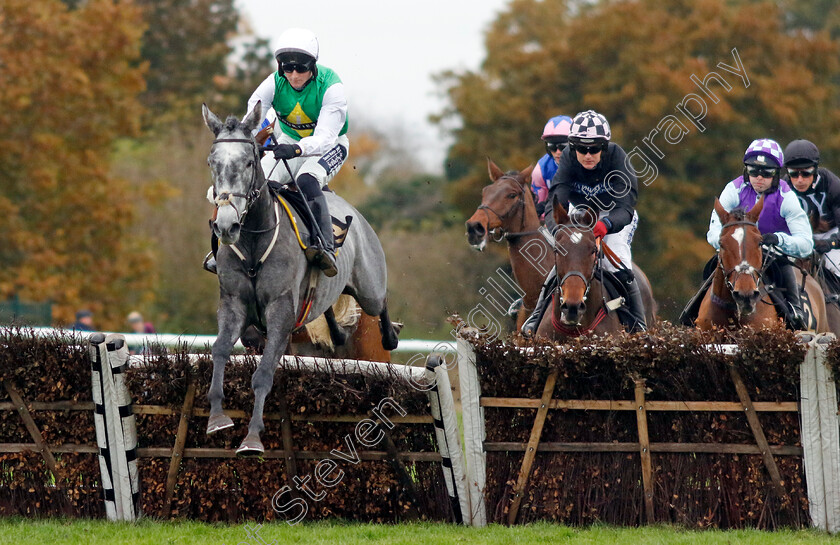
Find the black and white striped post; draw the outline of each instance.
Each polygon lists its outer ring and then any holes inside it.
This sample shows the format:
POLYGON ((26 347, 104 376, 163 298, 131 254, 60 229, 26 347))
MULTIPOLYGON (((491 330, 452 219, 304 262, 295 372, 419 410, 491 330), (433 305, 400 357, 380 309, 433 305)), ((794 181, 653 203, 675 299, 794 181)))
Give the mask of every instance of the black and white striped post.
POLYGON ((137 466, 137 442, 136 425, 130 394, 125 383, 124 372, 128 366, 129 353, 123 335, 95 333, 90 336, 89 352, 92 366, 92 396, 95 407, 94 418, 99 455, 102 488, 105 502, 106 514, 109 520, 133 521, 139 516, 139 482, 137 466))

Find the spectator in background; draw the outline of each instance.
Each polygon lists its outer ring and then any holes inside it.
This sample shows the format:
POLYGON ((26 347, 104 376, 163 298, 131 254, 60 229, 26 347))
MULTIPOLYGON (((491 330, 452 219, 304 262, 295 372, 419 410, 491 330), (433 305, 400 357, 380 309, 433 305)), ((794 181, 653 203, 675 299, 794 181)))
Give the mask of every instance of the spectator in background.
POLYGON ((156 333, 155 329, 150 322, 145 322, 141 314, 137 311, 132 311, 127 317, 127 321, 133 333, 144 334, 151 334, 156 333))
POLYGON ((93 314, 90 310, 83 309, 76 312, 75 316, 76 320, 71 329, 78 331, 82 331, 91 332, 95 331, 92 318, 93 314))

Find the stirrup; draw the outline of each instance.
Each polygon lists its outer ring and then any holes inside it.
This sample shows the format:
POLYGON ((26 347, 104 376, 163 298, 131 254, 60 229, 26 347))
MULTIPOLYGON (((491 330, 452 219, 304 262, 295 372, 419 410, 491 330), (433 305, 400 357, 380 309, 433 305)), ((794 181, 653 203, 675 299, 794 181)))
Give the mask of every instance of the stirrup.
POLYGON ((323 272, 326 277, 333 277, 337 275, 337 265, 334 254, 328 250, 323 249, 317 246, 311 246, 306 249, 305 254, 309 262, 317 267, 323 272))
POLYGON ((217 274, 217 265, 215 257, 211 251, 205 257, 202 266, 205 270, 214 274, 217 274))

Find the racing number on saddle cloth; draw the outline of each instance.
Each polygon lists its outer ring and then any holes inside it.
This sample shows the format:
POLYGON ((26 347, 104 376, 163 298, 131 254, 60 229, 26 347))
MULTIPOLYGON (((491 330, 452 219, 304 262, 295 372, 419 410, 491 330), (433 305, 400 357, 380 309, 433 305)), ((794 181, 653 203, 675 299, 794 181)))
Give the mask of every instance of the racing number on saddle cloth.
POLYGON ((807 329, 812 331, 816 331, 817 323, 816 317, 809 297, 805 289, 800 287, 800 301, 804 316, 807 329))

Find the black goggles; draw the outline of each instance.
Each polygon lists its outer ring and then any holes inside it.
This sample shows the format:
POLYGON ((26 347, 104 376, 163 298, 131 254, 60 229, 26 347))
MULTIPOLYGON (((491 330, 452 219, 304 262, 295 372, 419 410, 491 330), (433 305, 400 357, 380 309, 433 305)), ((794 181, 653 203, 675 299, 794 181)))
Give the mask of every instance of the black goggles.
POLYGON ((772 167, 767 167, 747 166, 746 168, 748 175, 755 177, 771 178, 776 176, 779 170, 778 168, 772 167))
POLYGON ((546 148, 549 153, 553 153, 557 151, 565 148, 567 142, 546 142, 546 148))
POLYGON ((605 146, 602 144, 598 144, 590 146, 579 144, 570 144, 571 148, 575 151, 583 155, 588 155, 586 154, 595 155, 600 153, 604 150, 605 146))
POLYGON ((816 171, 815 167, 804 169, 793 169, 789 168, 787 169, 790 179, 793 179, 801 177, 804 178, 808 178, 813 177, 816 171))
POLYGON ((300 73, 304 73, 308 72, 312 70, 311 64, 306 63, 284 62, 281 64, 281 68, 284 73, 290 73, 295 72, 300 73))

